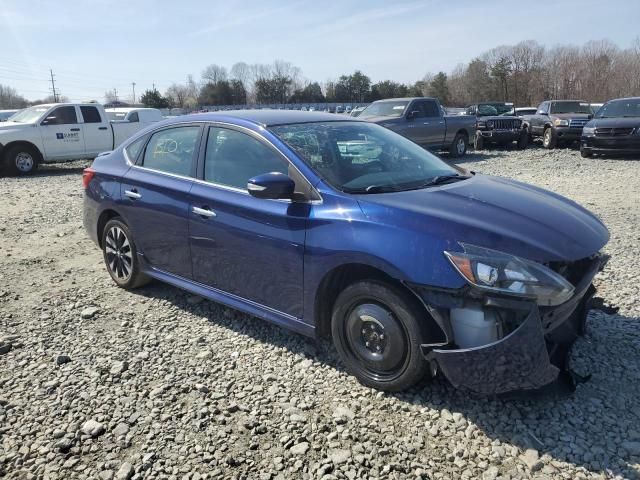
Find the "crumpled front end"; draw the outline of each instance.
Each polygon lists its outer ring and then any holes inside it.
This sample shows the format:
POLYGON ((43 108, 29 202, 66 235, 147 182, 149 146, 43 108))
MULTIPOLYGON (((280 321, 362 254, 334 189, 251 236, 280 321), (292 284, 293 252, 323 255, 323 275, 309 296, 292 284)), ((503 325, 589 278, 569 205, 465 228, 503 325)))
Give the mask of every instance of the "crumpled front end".
POLYGON ((568 371, 568 354, 575 340, 583 333, 590 299, 596 291, 591 282, 598 270, 602 268, 606 260, 602 255, 581 261, 579 271, 565 272, 574 281, 575 292, 571 299, 555 307, 540 307, 534 302, 502 297, 480 292, 471 288, 455 292, 432 291, 427 288, 415 289, 427 306, 433 318, 442 331, 442 342, 435 344, 426 344, 421 346, 426 359, 432 363, 434 370, 443 374, 454 387, 482 395, 494 395, 517 391, 538 389, 556 381, 562 371, 568 371), (471 317, 470 327, 483 324, 469 315, 478 316, 496 328, 492 336, 483 337, 481 329, 473 333, 478 345, 469 345, 469 339, 462 337, 460 327, 454 323, 471 317))
POLYGON ((558 376, 559 368, 551 364, 539 315, 537 309, 531 311, 521 325, 506 337, 494 343, 480 347, 465 349, 434 349, 432 355, 439 368, 454 387, 469 390, 475 393, 487 395, 504 393, 509 391, 537 389, 554 381, 558 376))

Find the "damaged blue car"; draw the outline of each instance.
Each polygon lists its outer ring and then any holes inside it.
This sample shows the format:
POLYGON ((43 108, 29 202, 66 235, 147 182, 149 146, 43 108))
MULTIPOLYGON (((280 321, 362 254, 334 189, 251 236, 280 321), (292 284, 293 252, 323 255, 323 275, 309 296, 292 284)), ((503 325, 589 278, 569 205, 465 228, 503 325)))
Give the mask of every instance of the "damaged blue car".
POLYGON ((99 156, 84 173, 84 222, 89 235, 102 250, 106 269, 116 284, 129 290, 156 279, 310 336, 331 338, 346 369, 365 385, 392 392, 407 389, 429 375, 444 375, 454 386, 483 395, 534 389, 553 383, 567 366, 567 353, 584 328, 590 298, 594 294, 593 279, 606 260, 601 251, 610 236, 601 221, 584 208, 559 195, 516 181, 474 173, 448 164, 411 141, 383 127, 357 119, 315 112, 253 110, 184 116, 153 125, 112 152, 99 156))

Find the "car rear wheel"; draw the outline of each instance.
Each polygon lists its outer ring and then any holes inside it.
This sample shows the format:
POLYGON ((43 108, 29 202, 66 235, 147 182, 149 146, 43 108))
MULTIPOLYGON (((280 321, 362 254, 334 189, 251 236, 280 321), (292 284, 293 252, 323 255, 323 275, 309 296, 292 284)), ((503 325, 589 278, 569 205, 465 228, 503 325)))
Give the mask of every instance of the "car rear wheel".
POLYGON ((116 284, 121 287, 127 289, 133 289, 143 285, 150 281, 149 277, 141 272, 140 263, 137 256, 137 250, 128 227, 118 216, 108 221, 103 230, 102 235, 102 242, 103 256, 108 272, 116 284))
POLYGON ((5 165, 10 175, 30 175, 34 173, 38 165, 40 157, 39 153, 34 148, 27 145, 16 145, 8 148, 5 154, 5 165))
POLYGON ((462 133, 458 133, 455 137, 449 151, 450 156, 455 157, 460 157, 465 155, 467 149, 468 141, 466 136, 462 133))
POLYGON ((349 373, 353 375, 364 385, 386 391, 398 391, 406 389, 420 381, 428 371, 428 365, 420 350, 420 344, 425 343, 426 335, 423 318, 426 314, 409 294, 390 284, 374 281, 361 281, 346 288, 338 297, 335 303, 332 318, 332 335, 334 343, 349 373))
POLYGON ((544 130, 543 137, 543 144, 544 148, 550 149, 554 149, 557 144, 557 136, 553 128, 549 127, 544 130))

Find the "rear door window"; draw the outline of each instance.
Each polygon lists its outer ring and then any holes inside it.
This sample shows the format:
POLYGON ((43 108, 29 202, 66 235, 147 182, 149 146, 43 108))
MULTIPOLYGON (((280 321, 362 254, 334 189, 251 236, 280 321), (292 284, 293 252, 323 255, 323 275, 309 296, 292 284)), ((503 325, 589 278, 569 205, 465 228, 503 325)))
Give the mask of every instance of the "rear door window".
POLYGON ((87 106, 81 106, 80 108, 84 123, 102 123, 102 120, 98 111, 97 107, 87 106))
POLYGON ((146 168, 176 175, 185 176, 193 176, 196 150, 200 133, 200 126, 184 126, 182 127, 169 128, 157 132, 152 135, 146 147, 143 159, 142 166, 146 168))

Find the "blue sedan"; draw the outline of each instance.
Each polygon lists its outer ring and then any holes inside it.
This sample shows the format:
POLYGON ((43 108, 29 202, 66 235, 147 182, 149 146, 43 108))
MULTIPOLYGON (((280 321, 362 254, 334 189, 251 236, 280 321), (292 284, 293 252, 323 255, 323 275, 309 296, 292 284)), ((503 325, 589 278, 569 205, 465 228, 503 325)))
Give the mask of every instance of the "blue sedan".
POLYGON ((366 385, 391 392, 406 389, 428 375, 443 374, 454 386, 485 395, 541 387, 556 380, 567 367, 565 355, 583 329, 595 274, 605 263, 600 251, 610 237, 605 226, 584 208, 558 195, 516 181, 476 174, 454 167, 401 136, 383 127, 352 118, 316 112, 254 110, 182 116, 151 126, 112 152, 99 156, 82 176, 85 189, 84 222, 89 235, 102 250, 106 268, 116 285, 129 290, 157 279, 307 335, 332 338, 347 370, 366 385))

